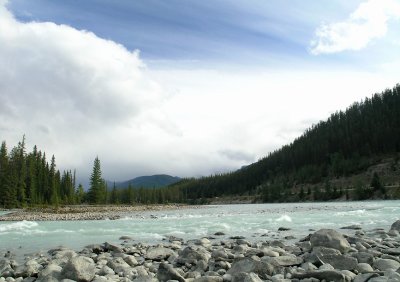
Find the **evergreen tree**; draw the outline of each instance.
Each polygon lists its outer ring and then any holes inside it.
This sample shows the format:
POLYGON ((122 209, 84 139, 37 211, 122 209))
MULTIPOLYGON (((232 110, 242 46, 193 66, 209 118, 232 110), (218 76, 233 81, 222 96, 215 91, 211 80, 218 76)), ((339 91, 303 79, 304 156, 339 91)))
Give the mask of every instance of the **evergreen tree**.
POLYGON ((95 204, 99 204, 104 203, 105 197, 104 180, 103 182, 100 164, 100 160, 97 156, 94 161, 93 170, 90 179, 90 186, 88 194, 88 199, 90 203, 95 204))
POLYGON ((381 182, 379 176, 377 172, 374 172, 371 182, 370 186, 372 187, 374 191, 379 191, 383 193, 384 194, 386 193, 385 188, 381 182))
POLYGON ((0 206, 4 206, 6 189, 7 189, 7 185, 6 180, 7 182, 7 176, 9 172, 8 169, 8 156, 6 142, 3 141, 1 145, 0 152, 0 206))

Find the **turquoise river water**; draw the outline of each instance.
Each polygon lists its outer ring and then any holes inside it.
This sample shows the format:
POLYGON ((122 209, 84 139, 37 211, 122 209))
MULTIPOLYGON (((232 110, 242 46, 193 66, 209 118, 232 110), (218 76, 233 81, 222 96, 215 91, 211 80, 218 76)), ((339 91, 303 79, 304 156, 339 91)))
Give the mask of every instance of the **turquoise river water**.
POLYGON ((266 240, 277 235, 277 230, 280 226, 291 228, 286 235, 292 235, 298 238, 307 234, 312 230, 323 228, 332 228, 337 229, 346 225, 359 224, 366 230, 377 228, 383 228, 387 230, 394 221, 400 218, 400 201, 372 201, 368 202, 301 203, 277 204, 225 205, 211 206, 173 211, 143 212, 129 215, 121 219, 115 220, 85 221, 52 221, 38 222, 32 221, 10 222, 0 222, 0 255, 8 250, 17 253, 29 253, 47 250, 61 245, 78 250, 89 244, 108 242, 118 242, 120 236, 125 235, 131 236, 136 242, 158 243, 167 236, 171 235, 183 238, 187 240, 209 236, 218 231, 224 232, 226 236, 241 235, 255 240, 260 239, 266 240))

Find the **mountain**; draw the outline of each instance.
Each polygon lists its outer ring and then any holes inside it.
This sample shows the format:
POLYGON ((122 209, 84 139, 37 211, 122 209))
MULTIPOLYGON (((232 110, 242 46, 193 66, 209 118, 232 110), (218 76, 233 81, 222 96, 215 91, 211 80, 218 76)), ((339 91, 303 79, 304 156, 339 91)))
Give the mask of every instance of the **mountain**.
MULTIPOLYGON (((115 183, 117 188, 128 188, 130 184, 133 188, 156 188, 165 187, 169 185, 173 184, 181 180, 181 178, 163 174, 159 174, 161 175, 144 176, 136 177, 136 178, 121 182, 117 182, 115 183)), ((111 190, 113 186, 113 182, 108 182, 108 186, 111 190)))
POLYGON ((330 200, 342 197, 354 199, 379 197, 383 198, 399 196, 400 168, 400 84, 392 89, 388 89, 361 102, 356 102, 344 111, 339 111, 333 114, 326 120, 312 126, 291 143, 286 145, 264 157, 259 161, 233 172, 194 179, 184 179, 170 186, 179 189, 188 201, 199 202, 216 197, 247 196, 253 196, 253 200, 270 202, 309 200, 330 200), (336 181, 339 179, 354 179, 351 181, 336 181), (384 187, 391 187, 390 194, 384 187))

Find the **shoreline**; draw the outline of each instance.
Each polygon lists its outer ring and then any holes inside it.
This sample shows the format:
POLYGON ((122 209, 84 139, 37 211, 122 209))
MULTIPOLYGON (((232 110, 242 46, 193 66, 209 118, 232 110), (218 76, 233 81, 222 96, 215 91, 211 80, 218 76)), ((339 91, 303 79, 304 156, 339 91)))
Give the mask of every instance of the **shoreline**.
POLYGON ((365 230, 359 225, 344 226, 338 230, 326 229, 317 230, 302 238, 291 241, 286 239, 288 229, 280 229, 278 238, 266 238, 252 242, 250 238, 217 232, 209 236, 186 241, 170 235, 162 243, 150 244, 135 241, 130 237, 121 235, 119 243, 92 244, 78 251, 61 247, 48 250, 43 254, 25 255, 23 263, 18 264, 11 253, 0 254, 0 277, 0 281, 61 281, 66 278, 75 281, 121 281, 152 282, 174 280, 181 282, 252 282, 271 281, 276 282, 305 281, 368 281, 372 282, 391 281, 400 281, 400 220, 396 220, 390 227, 365 230))
POLYGON ((115 206, 111 205, 107 206, 106 205, 96 206, 72 206, 44 208, 30 208, 18 210, 12 210, 8 213, 0 216, 0 221, 63 221, 67 220, 69 221, 92 220, 116 220, 136 213, 156 211, 165 211, 187 209, 194 209, 201 208, 201 206, 195 206, 175 204, 168 204, 166 205, 150 205, 120 206, 122 205, 115 206))

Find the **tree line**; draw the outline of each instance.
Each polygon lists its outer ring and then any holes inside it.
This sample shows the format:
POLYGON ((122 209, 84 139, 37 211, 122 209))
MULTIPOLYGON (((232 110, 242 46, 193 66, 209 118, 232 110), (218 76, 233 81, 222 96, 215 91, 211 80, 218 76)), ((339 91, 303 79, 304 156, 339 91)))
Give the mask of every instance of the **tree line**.
POLYGON ((0 149, 0 206, 8 208, 42 205, 74 204, 81 202, 84 192, 81 184, 76 189, 75 178, 76 173, 71 171, 63 171, 62 173, 56 169, 56 164, 54 154, 51 158, 50 162, 47 160, 45 152, 39 151, 35 145, 32 152, 26 153, 25 135, 21 141, 8 152, 8 149, 5 141, 2 142, 0 149))
POLYGON ((185 179, 173 185, 188 193, 188 199, 194 201, 204 198, 209 198, 228 195, 261 195, 264 200, 273 201, 285 199, 290 193, 293 187, 303 184, 328 183, 326 189, 330 189, 329 180, 363 171, 377 161, 380 156, 387 154, 396 155, 400 150, 400 85, 398 84, 392 89, 388 89, 380 94, 375 94, 361 102, 354 103, 344 111, 339 111, 333 114, 325 121, 321 121, 307 130, 291 143, 282 147, 256 162, 237 171, 194 179, 185 179))

